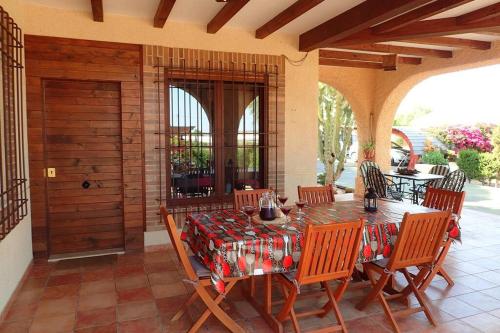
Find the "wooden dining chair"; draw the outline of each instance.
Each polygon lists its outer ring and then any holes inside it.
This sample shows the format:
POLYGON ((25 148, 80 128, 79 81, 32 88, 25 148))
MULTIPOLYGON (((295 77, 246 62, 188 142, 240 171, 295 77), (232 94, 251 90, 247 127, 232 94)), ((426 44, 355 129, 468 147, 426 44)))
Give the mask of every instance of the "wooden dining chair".
POLYGON ((369 294, 355 307, 362 311, 369 303, 378 298, 391 325, 396 332, 400 332, 394 316, 405 316, 418 312, 423 311, 429 321, 435 326, 436 323, 420 291, 417 287, 431 270, 443 241, 444 235, 449 224, 451 211, 413 214, 405 213, 394 249, 390 258, 362 264, 364 269, 373 287, 369 294), (387 283, 398 270, 403 274, 408 283, 407 287, 397 294, 385 296, 383 290, 387 283), (403 309, 393 312, 387 301, 400 298, 406 299, 412 292, 421 307, 403 309), (412 266, 421 266, 422 268, 416 276, 412 276, 406 269, 412 266), (374 272, 379 275, 378 281, 375 279, 374 272))
POLYGON ((256 189, 252 190, 233 190, 234 196, 233 202, 234 206, 234 210, 241 210, 242 206, 249 205, 257 207, 259 206, 259 200, 263 193, 270 192, 270 189, 256 189))
POLYGON ((230 332, 245 332, 219 305, 219 304, 238 281, 244 278, 227 278, 222 281, 227 284, 225 288, 225 293, 212 297, 207 289, 212 288, 211 277, 211 273, 209 269, 202 264, 193 256, 188 256, 181 239, 177 231, 175 222, 171 214, 170 216, 165 208, 161 206, 160 211, 170 237, 173 246, 179 260, 184 269, 187 276, 187 281, 194 287, 195 291, 178 312, 173 317, 170 321, 176 321, 184 314, 189 306, 199 297, 205 304, 207 308, 187 332, 197 332, 212 313, 230 332))
POLYGON ((298 194, 299 200, 305 200, 309 205, 313 205, 323 203, 332 203, 335 201, 333 188, 334 187, 330 184, 323 186, 314 186, 308 187, 298 186, 298 194))
MULTIPOLYGON (((453 213, 451 218, 450 225, 452 227, 458 226, 465 196, 465 192, 456 192, 448 190, 429 187, 426 192, 422 205, 429 208, 432 208, 444 211, 449 210, 453 213)), ((452 243, 453 239, 449 236, 444 242, 439 252, 433 268, 426 277, 419 288, 422 292, 427 288, 437 274, 441 275, 447 282, 451 286, 455 285, 452 279, 442 266, 444 262, 452 243)), ((451 230, 449 226, 447 230, 451 230)))
MULTIPOLYGON (((346 331, 345 324, 337 303, 341 298, 346 289, 358 257, 364 222, 360 220, 352 222, 317 225, 308 224, 305 231, 304 243, 297 271, 277 275, 277 279, 286 298, 284 306, 275 318, 281 322, 290 319, 296 332, 301 332, 297 318, 315 315, 324 316, 332 309, 339 325, 329 327, 329 331, 346 331), (320 283, 327 295, 328 301, 322 308, 301 313, 296 313, 293 307, 302 286, 314 283, 320 283), (334 280, 342 281, 335 291, 332 291, 328 282, 334 280)), ((320 332, 327 332, 323 328, 320 332)))

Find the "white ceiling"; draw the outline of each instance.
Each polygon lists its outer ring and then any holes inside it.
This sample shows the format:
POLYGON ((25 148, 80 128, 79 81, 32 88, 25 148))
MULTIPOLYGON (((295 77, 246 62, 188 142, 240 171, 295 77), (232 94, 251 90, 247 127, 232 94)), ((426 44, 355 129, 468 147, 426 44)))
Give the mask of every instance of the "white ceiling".
MULTIPOLYGON (((297 0, 250 0, 250 2, 231 19, 226 26, 239 28, 247 30, 255 30, 297 0)), ((278 33, 284 33, 298 35, 351 8, 364 1, 362 0, 327 0, 325 1, 279 30, 278 33)), ((177 0, 170 15, 168 20, 188 22, 204 25, 208 23, 224 5, 213 0, 177 0)), ((104 0, 104 15, 123 15, 144 18, 153 19, 159 0, 104 0)), ((22 0, 22 1, 37 5, 70 10, 91 12, 90 0, 22 0)), ((437 15, 431 18, 440 18, 454 16, 469 12, 489 5, 498 2, 498 0, 475 0, 467 4, 437 15)), ((468 33, 467 38, 483 40, 492 40, 496 37, 468 33)))

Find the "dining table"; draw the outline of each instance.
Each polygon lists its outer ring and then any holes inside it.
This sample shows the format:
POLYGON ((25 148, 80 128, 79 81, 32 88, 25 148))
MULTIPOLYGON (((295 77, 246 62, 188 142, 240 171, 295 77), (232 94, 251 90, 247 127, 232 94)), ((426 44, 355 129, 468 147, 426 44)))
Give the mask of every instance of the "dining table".
MULTIPOLYGON (((250 277, 263 276, 263 298, 257 300, 254 283, 249 283, 249 289, 245 293, 248 300, 275 331, 282 332, 282 325, 272 316, 271 283, 273 274, 291 272, 297 269, 304 244, 304 235, 306 224, 316 224, 339 223, 363 219, 364 223, 363 236, 359 249, 358 264, 390 257, 405 213, 418 213, 435 212, 436 210, 417 205, 389 200, 378 200, 378 208, 376 212, 365 211, 362 198, 349 201, 343 201, 305 206, 299 219, 296 209, 289 214, 290 220, 286 225, 283 217, 270 222, 263 221, 255 216, 249 225, 246 214, 233 210, 193 213, 188 215, 181 234, 181 239, 186 242, 197 259, 210 270, 212 283, 218 293, 224 293, 225 285, 222 278, 229 277, 250 277)), ((454 232, 448 232, 460 238, 458 227, 454 232)))
MULTIPOLYGON (((420 173, 420 172, 413 174, 407 174, 399 173, 396 171, 391 170, 383 173, 385 177, 395 178, 399 179, 399 184, 398 186, 401 192, 403 192, 403 180, 407 180, 413 182, 409 193, 411 196, 410 198, 413 204, 418 204, 418 200, 419 200, 417 183, 424 184, 433 181, 443 179, 444 177, 443 175, 420 173)), ((395 181, 396 185, 398 183, 395 181)))

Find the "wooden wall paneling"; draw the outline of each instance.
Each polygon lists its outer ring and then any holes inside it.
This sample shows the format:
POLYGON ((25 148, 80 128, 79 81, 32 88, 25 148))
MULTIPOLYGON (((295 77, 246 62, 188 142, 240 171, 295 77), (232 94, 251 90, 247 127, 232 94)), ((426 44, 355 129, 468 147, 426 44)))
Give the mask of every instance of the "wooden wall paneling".
MULTIPOLYGON (((106 122, 89 120, 92 125, 91 133, 95 135, 118 134, 122 136, 122 169, 124 244, 127 251, 141 250, 143 246, 144 187, 143 182, 144 167, 143 152, 142 108, 141 104, 142 94, 142 47, 138 45, 27 35, 25 37, 27 90, 28 127, 33 229, 33 250, 37 257, 48 256, 46 203, 44 194, 46 187, 43 170, 44 162, 43 127, 42 114, 43 100, 42 79, 103 81, 120 83, 121 129, 106 129, 106 122)), ((75 142, 84 136, 90 145, 94 139, 87 135, 89 131, 70 120, 78 118, 79 109, 62 106, 51 115, 50 123, 71 126, 75 142)), ((115 221, 111 206, 103 204, 95 211, 86 212, 103 221, 108 219, 115 221)), ((84 109, 90 114, 99 112, 102 119, 112 119, 112 104, 108 108, 89 105, 84 109)), ((103 153, 96 153, 94 157, 89 158, 88 164, 98 162, 102 164, 111 163, 113 157, 103 153)), ((70 168, 76 158, 69 151, 61 161, 60 168, 70 168)), ((101 180, 105 185, 111 187, 117 184, 115 179, 101 180)), ((71 190, 71 185, 59 185, 61 191, 71 190)), ((96 95, 88 104, 97 103, 101 97, 96 95)), ((99 142, 99 145, 106 145, 110 142, 99 142)), ((72 92, 60 91, 64 95, 72 92)), ((52 129, 56 135, 58 130, 52 129)))

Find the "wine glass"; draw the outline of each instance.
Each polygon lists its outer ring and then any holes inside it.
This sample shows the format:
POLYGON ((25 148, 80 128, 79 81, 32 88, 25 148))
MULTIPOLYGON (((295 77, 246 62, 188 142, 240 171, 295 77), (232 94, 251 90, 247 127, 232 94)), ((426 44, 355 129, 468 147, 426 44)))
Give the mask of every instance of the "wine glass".
POLYGON ((255 213, 256 212, 256 208, 255 206, 247 205, 242 207, 242 212, 246 215, 247 215, 248 220, 248 224, 246 228, 248 229, 252 228, 252 217, 255 213))
POLYGON ((286 206, 282 205, 280 208, 282 212, 285 216, 285 223, 282 227, 286 229, 288 226, 288 222, 289 224, 290 220, 289 216, 288 216, 291 211, 293 207, 291 206, 286 206))
POLYGON ((306 204, 307 202, 304 200, 298 200, 300 201, 296 201, 295 203, 298 208, 297 217, 298 220, 301 220, 305 214, 302 210, 306 204))
POLYGON ((281 206, 284 206, 286 202, 288 199, 289 198, 285 195, 278 195, 278 199, 281 204, 281 206))

